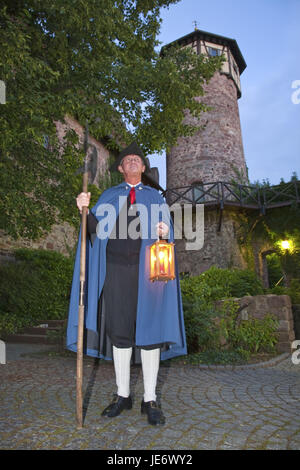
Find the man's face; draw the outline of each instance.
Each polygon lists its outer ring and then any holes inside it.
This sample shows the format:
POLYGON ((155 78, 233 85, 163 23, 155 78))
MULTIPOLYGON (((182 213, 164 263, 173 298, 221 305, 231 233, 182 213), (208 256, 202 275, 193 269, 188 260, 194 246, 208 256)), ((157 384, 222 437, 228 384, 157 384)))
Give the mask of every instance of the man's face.
POLYGON ((123 158, 121 164, 118 166, 118 170, 123 174, 125 179, 128 177, 139 176, 145 171, 145 166, 142 160, 139 156, 135 155, 127 155, 127 156, 123 158))

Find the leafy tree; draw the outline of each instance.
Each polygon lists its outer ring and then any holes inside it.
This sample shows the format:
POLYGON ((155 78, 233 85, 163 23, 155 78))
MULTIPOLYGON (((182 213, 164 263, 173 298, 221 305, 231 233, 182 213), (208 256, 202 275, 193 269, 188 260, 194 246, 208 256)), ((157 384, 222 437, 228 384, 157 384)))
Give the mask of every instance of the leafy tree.
POLYGON ((188 108, 196 117, 206 108, 193 97, 203 95, 203 82, 209 79, 221 65, 222 58, 205 58, 197 55, 187 48, 180 50, 173 49, 163 56, 159 54, 157 37, 161 24, 160 9, 175 4, 178 0, 37 0, 1 0, 0 5, 1 42, 0 47, 0 78, 6 82, 8 103, 0 107, 1 138, 0 224, 10 235, 37 238, 56 221, 75 219, 74 197, 80 189, 81 179, 74 171, 81 165, 83 154, 74 133, 67 135, 61 149, 56 137, 55 121, 63 121, 67 113, 84 125, 88 119, 90 133, 97 139, 104 139, 111 150, 118 150, 120 142, 127 143, 134 138, 140 143, 146 152, 159 152, 175 143, 178 135, 189 135, 196 130, 183 123, 184 112, 188 108))

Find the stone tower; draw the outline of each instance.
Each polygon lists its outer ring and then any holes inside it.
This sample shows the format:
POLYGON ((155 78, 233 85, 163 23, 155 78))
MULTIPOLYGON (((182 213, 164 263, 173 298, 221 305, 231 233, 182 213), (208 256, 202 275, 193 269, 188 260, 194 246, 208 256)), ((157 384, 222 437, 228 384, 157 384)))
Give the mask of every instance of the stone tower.
MULTIPOLYGON (((241 96, 240 76, 247 67, 236 40, 198 30, 189 34, 164 47, 177 44, 183 47, 192 47, 195 53, 210 56, 224 55, 226 60, 223 64, 221 71, 215 73, 209 83, 204 85, 205 96, 195 98, 213 108, 201 117, 196 123, 200 127, 194 136, 178 139, 176 146, 172 147, 166 159, 167 165, 167 188, 191 187, 190 192, 195 191, 194 200, 201 194, 202 188, 206 191, 208 183, 223 182, 232 182, 248 185, 249 181, 244 154, 238 104, 238 100, 241 96)), ((236 227, 233 215, 229 210, 222 208, 222 227, 220 231, 219 207, 207 205, 204 197, 198 199, 197 203, 204 203, 205 220, 204 247, 198 252, 190 252, 185 250, 184 241, 177 243, 177 248, 180 271, 196 275, 206 270, 213 264, 223 268, 235 266, 241 268, 246 267, 235 237, 236 227)), ((184 121, 195 123, 194 119, 187 113, 184 121)), ((172 198, 167 196, 169 204, 173 203, 172 198)))
MULTIPOLYGON (((237 172, 241 174, 241 179, 244 183, 248 182, 242 139, 238 104, 237 100, 241 97, 240 74, 246 69, 246 64, 235 40, 201 31, 196 29, 194 32, 176 41, 179 45, 192 47, 197 54, 212 55, 225 55, 226 61, 223 65, 221 72, 214 75, 209 84, 204 85, 205 96, 198 99, 213 108, 210 112, 204 113, 202 117, 198 122, 201 129, 192 137, 180 138, 176 146, 172 148, 167 158, 167 187, 183 186, 192 184, 195 182, 228 181, 232 178, 237 179, 237 172)), ((192 119, 187 116, 186 120, 192 119)))

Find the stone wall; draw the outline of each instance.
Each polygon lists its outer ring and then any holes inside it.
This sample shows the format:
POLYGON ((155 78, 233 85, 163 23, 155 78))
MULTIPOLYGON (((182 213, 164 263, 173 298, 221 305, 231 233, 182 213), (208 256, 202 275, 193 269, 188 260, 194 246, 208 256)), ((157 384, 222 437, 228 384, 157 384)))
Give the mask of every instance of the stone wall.
POLYGON ((77 241, 78 234, 74 227, 66 222, 62 224, 54 224, 50 232, 46 235, 35 241, 23 239, 14 240, 13 238, 8 236, 2 231, 0 231, 0 261, 6 261, 13 257, 13 251, 18 248, 27 248, 36 249, 55 250, 65 255, 69 255, 71 249, 73 249, 77 241))
POLYGON ((204 206, 204 246, 199 250, 186 251, 186 242, 184 239, 180 240, 175 240, 179 271, 188 273, 193 276, 198 275, 205 271, 214 265, 220 268, 230 268, 235 267, 241 269, 246 269, 247 265, 244 259, 236 237, 237 223, 233 217, 230 210, 223 211, 221 226, 220 232, 218 231, 219 225, 219 211, 209 210, 204 206))
MULTIPOLYGON (((277 331, 278 335, 278 342, 276 347, 277 353, 291 352, 291 344, 295 338, 295 337, 291 298, 287 295, 282 295, 266 294, 268 295, 247 296, 232 299, 240 304, 241 309, 239 313, 240 319, 247 320, 251 318, 262 319, 269 313, 275 316, 279 322, 279 326, 277 331)), ((220 305, 224 301, 217 301, 215 305, 220 305)))

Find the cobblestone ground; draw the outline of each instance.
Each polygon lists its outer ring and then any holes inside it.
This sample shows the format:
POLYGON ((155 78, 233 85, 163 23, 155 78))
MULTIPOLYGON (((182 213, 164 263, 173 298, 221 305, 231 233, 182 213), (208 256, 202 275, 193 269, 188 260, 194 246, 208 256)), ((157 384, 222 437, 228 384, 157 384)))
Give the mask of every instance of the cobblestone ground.
POLYGON ((140 415, 140 404, 143 392, 142 374, 140 366, 131 367, 131 387, 134 400, 133 409, 113 419, 101 417, 102 410, 110 401, 115 389, 112 363, 98 363, 88 358, 84 363, 84 403, 85 411, 84 428, 77 431, 75 420, 75 393, 76 357, 52 357, 44 356, 12 357, 5 365, 0 365, 0 449, 7 449, 148 449, 152 450, 211 449, 300 449, 300 365, 293 365, 290 356, 273 366, 250 368, 178 366, 162 366, 159 373, 158 394, 166 419, 165 427, 156 427, 148 425, 145 415, 140 415))

